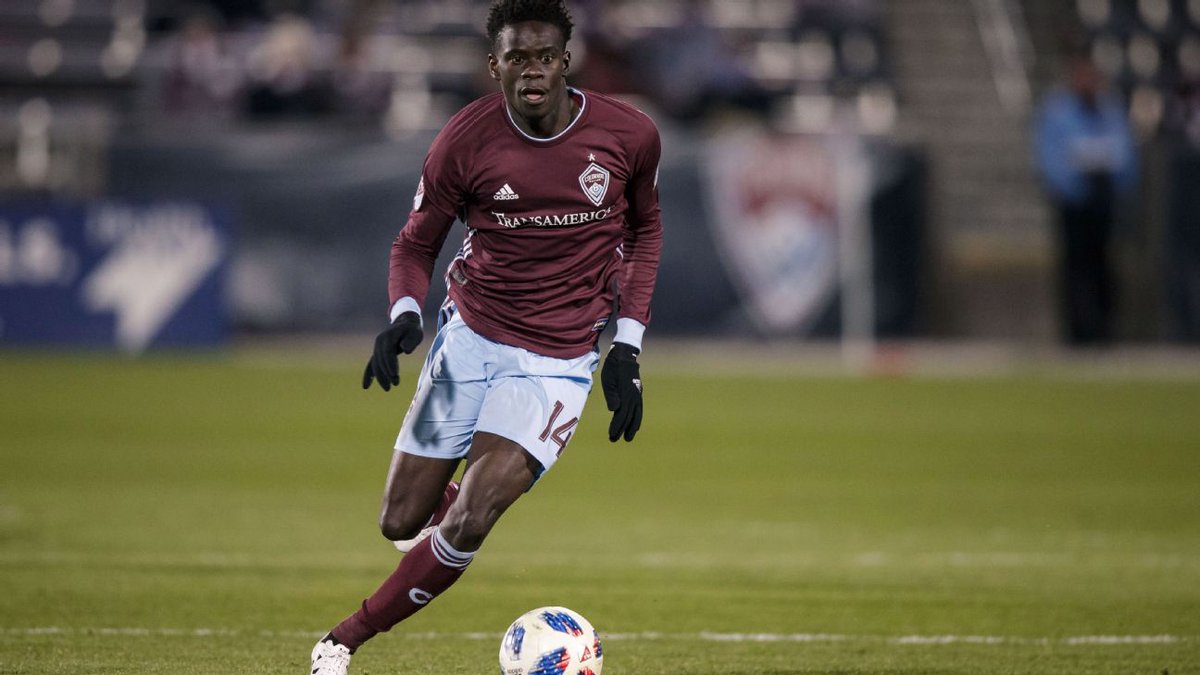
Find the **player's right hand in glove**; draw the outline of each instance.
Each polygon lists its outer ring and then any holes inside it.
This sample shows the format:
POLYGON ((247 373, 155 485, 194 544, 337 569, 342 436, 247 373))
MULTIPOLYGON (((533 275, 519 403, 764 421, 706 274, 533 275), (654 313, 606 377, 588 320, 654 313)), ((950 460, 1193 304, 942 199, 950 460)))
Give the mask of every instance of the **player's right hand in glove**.
POLYGON ((383 391, 389 391, 391 387, 399 384, 398 353, 410 353, 419 345, 423 338, 423 331, 421 325, 421 318, 415 311, 401 313, 390 326, 376 337, 374 345, 374 352, 365 369, 362 386, 368 390, 373 380, 377 380, 383 391))
POLYGON ((602 368, 601 374, 602 386, 608 410, 614 413, 609 429, 610 442, 616 442, 623 434, 625 441, 631 441, 641 425, 643 411, 642 388, 639 365, 637 361, 638 349, 626 343, 614 342, 609 351, 602 368))

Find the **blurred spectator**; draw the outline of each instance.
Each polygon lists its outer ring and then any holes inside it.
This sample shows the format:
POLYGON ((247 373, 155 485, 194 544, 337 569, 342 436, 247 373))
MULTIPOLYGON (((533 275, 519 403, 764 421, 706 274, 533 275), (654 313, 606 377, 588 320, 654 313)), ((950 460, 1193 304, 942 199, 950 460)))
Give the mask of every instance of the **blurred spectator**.
POLYGON ((652 32, 637 50, 645 56, 639 60, 644 66, 646 94, 656 101, 665 112, 679 119, 692 121, 697 120, 721 105, 732 105, 766 115, 771 98, 746 71, 719 29, 708 20, 708 6, 703 0, 685 0, 680 23, 652 32))
POLYGON ((1176 125, 1183 136, 1193 147, 1200 148, 1200 79, 1184 83, 1179 90, 1177 107, 1178 117, 1176 125))
POLYGON ((348 30, 341 39, 332 76, 333 103, 337 113, 353 120, 378 120, 388 107, 392 89, 392 75, 377 67, 370 37, 355 30, 348 30))
POLYGON ((251 56, 251 73, 252 83, 248 92, 247 111, 253 118, 271 118, 295 116, 312 116, 330 113, 333 108, 333 97, 329 83, 321 78, 315 67, 317 56, 317 37, 311 24, 306 18, 284 13, 273 20, 262 42, 251 56))
POLYGON ((571 48, 574 52, 573 73, 570 78, 571 84, 608 94, 627 94, 633 92, 635 88, 630 78, 631 69, 626 57, 630 47, 629 42, 620 32, 612 19, 613 5, 605 0, 578 0, 573 7, 573 15, 576 21, 576 29, 571 48), (578 65, 581 55, 585 57, 581 69, 578 65), (578 45, 583 42, 582 54, 578 45))
POLYGON ((192 16, 202 12, 224 26, 237 29, 244 24, 264 21, 267 15, 261 1, 255 0, 151 0, 146 6, 146 24, 150 31, 163 33, 180 31, 192 16))
POLYGON ((223 119, 231 115, 242 79, 241 71, 234 57, 229 53, 218 30, 218 18, 212 13, 198 12, 185 19, 181 29, 168 49, 168 62, 163 91, 164 109, 169 116, 193 121, 223 119))
POLYGON ((1101 344, 1110 341, 1114 294, 1109 247, 1119 197, 1129 193, 1136 181, 1137 163, 1135 144, 1123 104, 1106 91, 1101 74, 1088 57, 1078 54, 1070 57, 1068 87, 1051 92, 1042 103, 1036 119, 1035 148, 1037 166, 1059 218, 1060 236, 1061 311, 1068 341, 1075 345, 1101 344))

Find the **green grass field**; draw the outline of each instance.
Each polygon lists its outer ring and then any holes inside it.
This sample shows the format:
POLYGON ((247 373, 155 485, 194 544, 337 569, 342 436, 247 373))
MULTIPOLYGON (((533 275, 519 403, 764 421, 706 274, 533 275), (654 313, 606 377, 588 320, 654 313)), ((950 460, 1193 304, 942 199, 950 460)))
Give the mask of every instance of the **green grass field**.
MULTIPOLYGON (((1200 381, 1043 376, 878 379, 828 376, 705 376, 703 363, 657 367, 651 350, 642 369, 648 386, 646 424, 635 443, 612 446, 604 437, 607 419, 598 390, 563 461, 506 515, 461 583, 425 611, 360 650, 353 673, 494 673, 500 634, 516 615, 542 604, 564 604, 585 613, 606 637, 606 674, 1200 673, 1200 381)), ((377 534, 376 513, 393 438, 408 402, 417 360, 407 360, 400 392, 361 391, 358 353, 337 357, 300 350, 268 357, 238 352, 223 357, 122 359, 0 352, 0 673, 306 673, 312 641, 355 607, 396 564, 398 554, 377 534)))

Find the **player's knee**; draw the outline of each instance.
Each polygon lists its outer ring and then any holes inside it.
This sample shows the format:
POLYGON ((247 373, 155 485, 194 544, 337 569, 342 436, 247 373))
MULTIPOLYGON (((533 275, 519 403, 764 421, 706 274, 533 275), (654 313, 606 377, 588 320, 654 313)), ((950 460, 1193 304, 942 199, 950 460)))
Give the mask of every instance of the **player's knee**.
POLYGON ((381 514, 379 523, 382 536, 391 541, 399 541, 413 538, 419 534, 428 516, 423 520, 415 517, 402 509, 391 509, 385 508, 381 514))

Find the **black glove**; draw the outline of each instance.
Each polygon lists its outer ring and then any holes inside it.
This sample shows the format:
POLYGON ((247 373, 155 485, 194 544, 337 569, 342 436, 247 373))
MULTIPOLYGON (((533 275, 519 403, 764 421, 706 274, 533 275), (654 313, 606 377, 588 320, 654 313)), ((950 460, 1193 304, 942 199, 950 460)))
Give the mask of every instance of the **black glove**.
POLYGON ((625 343, 613 342, 603 365, 601 374, 602 386, 608 410, 614 413, 609 429, 609 441, 616 442, 623 434, 626 441, 631 441, 640 427, 643 413, 642 386, 637 358, 639 350, 625 343))
POLYGON ((374 345, 374 352, 365 369, 362 385, 364 389, 369 389, 373 379, 378 381, 381 388, 385 391, 400 383, 397 354, 402 353, 410 353, 419 345, 423 338, 420 316, 415 312, 403 312, 388 328, 376 337, 374 345))

